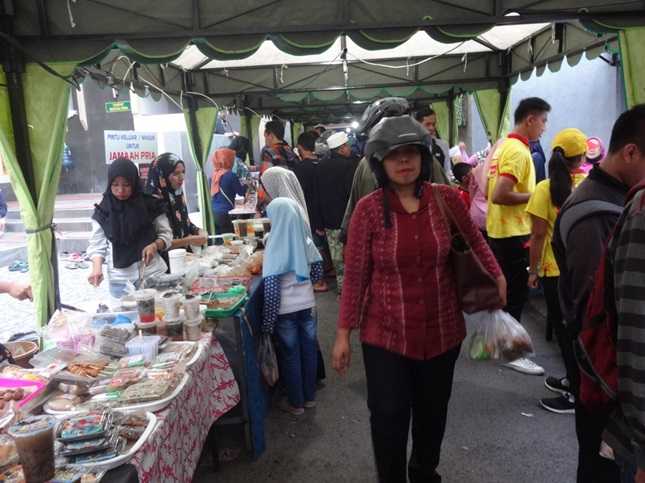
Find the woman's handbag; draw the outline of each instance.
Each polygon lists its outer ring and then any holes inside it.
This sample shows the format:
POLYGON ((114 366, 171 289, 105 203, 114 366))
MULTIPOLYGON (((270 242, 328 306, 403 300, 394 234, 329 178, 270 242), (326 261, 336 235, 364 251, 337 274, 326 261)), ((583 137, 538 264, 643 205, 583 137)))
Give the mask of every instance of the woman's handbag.
POLYGON ((451 237, 450 262, 453 268, 462 311, 469 314, 484 310, 492 310, 501 308, 502 304, 496 280, 485 268, 466 240, 461 229, 455 219, 453 214, 434 185, 432 187, 433 194, 450 229, 451 237))

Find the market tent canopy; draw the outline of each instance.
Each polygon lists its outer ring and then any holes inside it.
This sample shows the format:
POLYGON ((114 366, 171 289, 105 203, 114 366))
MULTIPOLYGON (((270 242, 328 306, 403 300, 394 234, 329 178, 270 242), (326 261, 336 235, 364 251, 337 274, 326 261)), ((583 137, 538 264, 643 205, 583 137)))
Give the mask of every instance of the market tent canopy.
POLYGON ((152 95, 160 95, 158 88, 173 96, 182 105, 187 92, 198 92, 200 103, 216 102, 219 107, 241 111, 274 114, 286 119, 310 122, 334 122, 360 114, 368 103, 385 96, 402 96, 417 104, 443 99, 460 92, 493 89, 507 90, 510 81, 529 74, 538 66, 538 76, 546 68, 557 70, 565 57, 570 64, 575 64, 585 52, 590 59, 604 53, 610 58, 617 49, 617 34, 591 32, 576 21, 554 24, 539 24, 496 27, 474 39, 447 44, 439 42, 419 31, 398 47, 373 51, 363 49, 350 38, 341 35, 325 52, 302 57, 283 52, 270 40, 265 41, 256 53, 245 59, 221 61, 206 58, 196 46, 189 46, 177 60, 168 65, 135 64, 116 50, 103 61, 101 71, 110 73, 110 79, 103 76, 104 81, 123 86, 131 82, 140 89, 146 82, 152 95))
POLYGON ((432 0, 421 2, 417 0, 314 0, 306 2, 299 0, 238 0, 232 2, 157 0, 83 0, 76 2, 57 0, 4 1, 6 13, 13 19, 12 35, 41 60, 97 62, 115 47, 136 60, 153 63, 174 61, 191 42, 207 57, 220 60, 245 58, 257 51, 268 36, 282 51, 300 55, 310 55, 322 52, 332 46, 340 34, 345 33, 357 44, 369 50, 395 47, 405 42, 420 29, 442 43, 472 39, 496 26, 529 24, 543 22, 580 20, 590 25, 619 28, 641 24, 643 20, 643 3, 627 0, 593 4, 578 0, 432 0))

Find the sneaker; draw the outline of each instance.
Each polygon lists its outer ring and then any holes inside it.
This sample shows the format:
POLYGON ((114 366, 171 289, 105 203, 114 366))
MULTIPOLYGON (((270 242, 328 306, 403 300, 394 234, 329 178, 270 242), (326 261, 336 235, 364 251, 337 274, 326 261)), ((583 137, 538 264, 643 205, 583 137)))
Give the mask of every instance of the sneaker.
POLYGON ((299 416, 303 414, 304 414, 304 409, 303 407, 297 408, 292 406, 285 400, 279 406, 281 410, 294 416, 299 416))
POLYGON ((557 378, 552 376, 546 378, 544 383, 546 388, 553 392, 565 395, 569 394, 570 388, 569 380, 565 377, 561 378, 557 378))
POLYGON ((521 373, 531 375, 544 375, 544 369, 529 359, 525 358, 520 358, 516 360, 505 364, 505 367, 509 368, 521 373))
POLYGON ((304 404, 304 408, 308 409, 312 409, 316 407, 316 401, 306 401, 304 404))
POLYGON ((566 392, 566 394, 553 398, 545 398, 540 400, 539 402, 542 407, 548 411, 559 414, 575 414, 575 406, 574 397, 566 392))

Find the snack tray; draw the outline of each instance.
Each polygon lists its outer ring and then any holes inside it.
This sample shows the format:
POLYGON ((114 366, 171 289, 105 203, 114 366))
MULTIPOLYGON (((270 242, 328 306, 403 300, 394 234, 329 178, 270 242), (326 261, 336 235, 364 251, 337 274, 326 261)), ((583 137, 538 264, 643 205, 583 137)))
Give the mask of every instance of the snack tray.
MULTIPOLYGON (((201 355, 204 349, 204 345, 198 341, 172 341, 173 344, 177 344, 188 345, 196 344, 196 347, 190 359, 186 363, 186 367, 188 368, 195 364, 201 355)), ((162 347, 160 352, 161 354, 164 348, 162 347)))
MULTIPOLYGON (((172 392, 167 396, 159 400, 145 402, 111 408, 112 410, 125 413, 140 412, 144 411, 149 412, 156 412, 165 409, 181 392, 190 380, 191 377, 189 373, 186 373, 172 392)), ((43 411, 48 414, 61 418, 84 412, 83 410, 74 410, 65 412, 49 410, 43 407, 43 411)))
POLYGON ((154 413, 149 411, 145 413, 148 423, 144 432, 130 449, 126 453, 111 459, 99 462, 95 462, 86 464, 69 464, 70 467, 81 470, 97 472, 107 471, 124 464, 134 457, 134 456, 141 448, 155 429, 157 424, 157 419, 154 413))

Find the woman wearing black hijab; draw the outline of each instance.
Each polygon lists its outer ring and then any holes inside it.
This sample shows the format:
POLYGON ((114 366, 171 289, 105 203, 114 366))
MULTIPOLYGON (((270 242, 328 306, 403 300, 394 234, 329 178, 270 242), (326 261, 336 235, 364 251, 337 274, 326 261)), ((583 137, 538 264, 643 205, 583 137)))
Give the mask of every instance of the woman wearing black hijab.
POLYGON ((172 231, 161 200, 143 193, 140 182, 137 166, 129 159, 119 158, 112 163, 108 170, 108 184, 102 200, 95 208, 92 218, 92 231, 87 252, 93 264, 91 273, 88 279, 91 284, 97 286, 103 281, 102 263, 106 260, 110 292, 114 298, 122 298, 128 281, 136 285, 142 269, 144 278, 167 272, 167 266, 158 253, 171 247, 172 231))
POLYGON ((183 186, 185 174, 185 163, 177 155, 170 153, 164 153, 156 157, 151 168, 146 188, 146 192, 165 201, 168 219, 173 233, 172 248, 179 248, 206 245, 207 237, 190 221, 183 191, 183 186))

